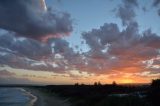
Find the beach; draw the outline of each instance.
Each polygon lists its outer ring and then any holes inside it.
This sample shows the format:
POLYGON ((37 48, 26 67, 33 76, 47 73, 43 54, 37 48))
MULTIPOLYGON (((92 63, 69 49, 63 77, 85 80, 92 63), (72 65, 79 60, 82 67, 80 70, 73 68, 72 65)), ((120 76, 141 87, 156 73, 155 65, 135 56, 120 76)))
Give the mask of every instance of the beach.
POLYGON ((0 106, 33 106, 35 102, 37 99, 37 97, 32 94, 28 91, 27 91, 24 89, 20 87, 0 87, 0 106))
POLYGON ((32 102, 33 104, 33 106, 70 106, 70 104, 67 99, 65 100, 62 99, 57 97, 57 96, 45 94, 45 93, 39 90, 30 88, 22 88, 29 92, 36 97, 33 97, 31 104, 32 102))

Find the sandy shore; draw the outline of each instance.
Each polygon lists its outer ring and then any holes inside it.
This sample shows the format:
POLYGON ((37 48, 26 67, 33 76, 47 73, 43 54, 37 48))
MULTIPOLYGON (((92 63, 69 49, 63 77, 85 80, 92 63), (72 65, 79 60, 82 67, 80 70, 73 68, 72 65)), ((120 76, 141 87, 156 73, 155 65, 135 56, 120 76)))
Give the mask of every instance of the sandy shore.
POLYGON ((37 98, 37 100, 35 101, 33 106, 70 106, 69 102, 67 100, 63 100, 57 97, 52 95, 52 96, 44 94, 44 93, 38 90, 29 88, 23 88, 26 90, 30 92, 31 92, 31 94, 35 95, 37 98))

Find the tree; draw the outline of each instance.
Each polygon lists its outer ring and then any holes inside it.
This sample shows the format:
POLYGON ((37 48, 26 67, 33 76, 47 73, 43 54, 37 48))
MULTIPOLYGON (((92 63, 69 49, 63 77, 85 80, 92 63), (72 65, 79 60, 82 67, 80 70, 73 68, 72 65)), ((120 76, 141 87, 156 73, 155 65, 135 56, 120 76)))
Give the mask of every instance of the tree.
POLYGON ((112 83, 113 86, 116 86, 117 84, 114 80, 112 83))
POLYGON ((100 86, 102 85, 100 81, 99 81, 97 85, 100 86))
POLYGON ((94 82, 94 86, 97 86, 99 84, 96 82, 94 82))
POLYGON ((151 88, 150 89, 148 97, 151 102, 153 106, 157 106, 158 103, 159 105, 159 99, 160 101, 159 97, 160 99, 160 79, 155 79, 157 80, 152 80, 151 88))
POLYGON ((78 86, 79 84, 80 83, 75 83, 75 86, 78 86))

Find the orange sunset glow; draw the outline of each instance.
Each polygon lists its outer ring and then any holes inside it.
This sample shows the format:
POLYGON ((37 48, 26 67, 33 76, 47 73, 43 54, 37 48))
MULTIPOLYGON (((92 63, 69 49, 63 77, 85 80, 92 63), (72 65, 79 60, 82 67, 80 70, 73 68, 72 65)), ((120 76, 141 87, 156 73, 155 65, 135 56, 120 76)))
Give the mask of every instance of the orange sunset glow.
POLYGON ((40 84, 44 85, 51 84, 56 84, 56 85, 81 83, 84 84, 93 84, 98 81, 104 84, 112 84, 114 80, 118 84, 145 84, 151 83, 152 80, 160 77, 160 32, 159 30, 160 26, 158 23, 160 22, 159 11, 159 2, 146 0, 147 1, 127 0, 109 0, 103 1, 93 0, 93 2, 77 0, 78 1, 52 0, 36 0, 22 1, 16 0, 16 1, 0 3, 0 80, 0 84, 40 84), (12 13, 14 14, 7 14, 12 13))
POLYGON ((160 0, 0 0, 0 106, 159 106, 160 90, 160 0))

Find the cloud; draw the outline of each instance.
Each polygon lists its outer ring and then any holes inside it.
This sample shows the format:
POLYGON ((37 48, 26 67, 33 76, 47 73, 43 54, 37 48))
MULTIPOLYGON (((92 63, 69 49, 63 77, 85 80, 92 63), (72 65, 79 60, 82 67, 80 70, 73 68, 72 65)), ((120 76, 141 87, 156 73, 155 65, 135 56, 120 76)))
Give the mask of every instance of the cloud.
POLYGON ((0 77, 0 84, 8 84, 6 85, 11 84, 37 84, 40 82, 35 82, 30 80, 26 78, 17 78, 13 76, 11 77, 9 77, 5 78, 7 77, 4 78, 0 77))
MULTIPOLYGON (((44 40, 50 36, 49 32, 43 33, 45 29, 34 29, 35 33, 27 29, 27 33, 23 32, 19 32, 19 24, 17 25, 15 32, 3 30, 0 31, 0 65, 6 65, 13 68, 32 70, 39 71, 48 71, 58 73, 68 73, 72 70, 79 70, 79 77, 83 76, 81 72, 87 72, 88 76, 92 73, 99 74, 104 74, 121 73, 119 72, 128 73, 133 73, 151 71, 159 73, 159 71, 156 71, 155 68, 151 67, 148 68, 148 64, 144 62, 155 58, 159 55, 160 41, 160 37, 157 33, 153 33, 151 29, 146 30, 141 33, 139 30, 139 26, 135 19, 136 14, 134 10, 138 5, 137 0, 123 0, 123 4, 119 6, 116 14, 122 21, 123 25, 125 25, 121 30, 116 23, 106 23, 99 28, 86 32, 82 32, 82 37, 86 44, 90 48, 88 52, 78 53, 73 50, 68 41, 62 38, 57 37, 50 39, 45 43, 33 39, 39 39, 44 40), (25 36, 23 37, 17 37, 15 36, 25 36), (28 34, 32 33, 33 35, 28 34), (37 30, 41 32, 37 32, 37 30)), ((29 19, 36 18, 37 20, 37 14, 41 16, 44 10, 42 9, 40 12, 33 15, 29 8, 25 7, 24 2, 31 3, 31 1, 20 1, 16 0, 15 2, 20 4, 16 4, 12 1, 14 5, 21 5, 23 4, 29 14, 29 16, 36 16, 34 17, 29 17, 29 19)), ((58 21, 62 22, 66 21, 63 26, 72 25, 69 21, 69 17, 65 18, 62 14, 62 16, 55 13, 55 17, 60 17, 65 19, 58 21)), ((51 32, 51 35, 58 36, 62 32, 66 33, 72 30, 62 31, 63 27, 61 27, 62 24, 58 23, 59 26, 54 26, 59 28, 60 28, 59 32, 51 32)), ((74 78, 78 76, 70 72, 69 77, 74 78)), ((36 8, 34 3, 32 4, 35 6, 29 5, 29 7, 36 8)), ((7 0, 6 0, 5 5, 10 5, 7 0)), ((49 9, 46 14, 44 11, 44 18, 47 13, 48 15, 49 9)), ((30 76, 26 75, 26 77, 36 77, 34 76, 30 76)), ((0 1, 0 6, 2 9, 2 5, 0 1)), ((23 26, 22 28, 29 28, 25 26, 23 26)), ((34 12, 40 11, 35 9, 34 12)), ((56 21, 59 19, 52 18, 56 21)), ((159 62, 154 62, 155 65, 159 62)), ((52 31, 58 31, 57 29, 52 31)), ((36 23, 33 22, 31 25, 36 23)), ((84 42, 81 43, 84 44, 84 42)))
POLYGON ((74 51, 72 47, 71 48, 69 44, 66 40, 58 38, 55 38, 50 40, 52 44, 51 45, 52 49, 55 54, 54 58, 55 58, 55 62, 59 64, 60 67, 64 67, 66 65, 67 68, 69 69, 75 67, 73 66, 81 62, 82 58, 81 60, 81 55, 80 55, 74 51), (60 60, 62 59, 62 60, 60 63, 59 60, 60 60), (57 58, 58 61, 56 61, 57 58))
POLYGON ((156 65, 160 65, 160 58, 158 58, 154 60, 153 64, 156 65))
POLYGON ((156 8, 157 8, 157 13, 160 17, 160 1, 158 0, 153 0, 153 2, 152 6, 156 8))
POLYGON ((14 37, 14 33, 6 33, 3 36, 4 32, 0 37, 1 42, 0 53, 0 64, 9 66, 13 68, 18 68, 22 69, 48 71, 59 73, 65 73, 69 70, 73 70, 75 69, 88 72, 89 73, 94 73, 98 74, 102 73, 104 74, 111 73, 114 71, 132 72, 145 71, 150 69, 146 69, 146 65, 142 62, 156 57, 159 53, 158 49, 160 48, 160 37, 149 29, 143 32, 144 33, 139 33, 139 28, 137 22, 133 22, 129 24, 128 23, 127 27, 120 31, 116 23, 106 23, 98 29, 94 29, 88 32, 83 33, 82 36, 86 43, 90 47, 90 51, 81 54, 77 53, 70 47, 68 42, 61 38, 54 38, 49 40, 47 45, 31 39, 23 38, 18 38, 14 37))
POLYGON ((160 1, 158 0, 153 0, 153 6, 158 6, 160 3, 160 1))
POLYGON ((69 43, 64 40, 57 38, 58 37, 71 32, 72 30, 72 21, 70 15, 70 14, 50 9, 52 8, 47 8, 45 3, 44 0, 34 0, 36 1, 29 0, 27 1, 23 0, 19 0, 11 1, 8 0, 4 1, 0 1, 0 10, 1 14, 0 18, 1 22, 0 23, 0 27, 4 29, 0 29, 0 64, 2 65, 6 65, 10 67, 15 68, 34 70, 38 70, 59 72, 63 72, 66 70, 68 63, 66 62, 70 57, 70 56, 74 54, 73 50, 69 47, 69 43), (40 42, 35 40, 47 41, 48 39, 54 37, 55 37, 56 40, 51 41, 53 42, 57 45, 52 48, 51 47, 50 42, 49 44, 40 42), (57 58, 58 55, 61 58, 57 58), (16 37, 19 36, 21 37, 16 37))
POLYGON ((150 71, 151 76, 153 74, 155 76, 159 74, 160 74, 160 57, 158 54, 158 56, 149 60, 145 61, 146 65, 147 63, 147 68, 152 71, 150 71))
POLYGON ((136 16, 134 9, 134 7, 138 7, 138 5, 137 0, 123 0, 123 4, 119 6, 117 10, 117 14, 116 15, 122 20, 122 24, 124 25, 128 25, 127 24, 134 21, 134 17, 136 16))
POLYGON ((47 78, 45 76, 41 76, 33 75, 26 74, 22 75, 23 77, 28 78, 47 78))
POLYGON ((105 24, 98 29, 94 29, 91 31, 83 33, 82 35, 91 49, 87 54, 86 56, 87 66, 86 64, 86 69, 92 72, 101 73, 106 73, 114 71, 135 72, 141 71, 145 71, 146 69, 146 65, 142 64, 142 61, 148 60, 156 57, 159 55, 160 41, 160 36, 154 33, 149 29, 145 31, 143 32, 145 33, 139 33, 139 31, 138 24, 135 22, 131 22, 133 23, 128 24, 126 28, 121 31, 119 31, 119 29, 116 24, 105 24))
POLYGON ((64 12, 59 12, 55 10, 52 11, 52 9, 47 9, 46 5, 44 1, 45 0, 15 0, 13 1, 7 0, 3 1, 0 1, 0 14, 1 12, 0 19, 0 28, 2 28, 8 30, 13 31, 19 34, 19 36, 22 36, 35 39, 41 40, 52 37, 57 37, 58 34, 62 34, 60 35, 66 34, 72 31, 72 21, 69 14, 64 12))
POLYGON ((15 37, 15 33, 13 33, 2 30, 1 32, 5 32, 1 34, 0 35, 0 64, 7 65, 15 68, 30 69, 39 69, 41 64, 41 67, 42 69, 46 69, 45 66, 46 68, 45 64, 42 64, 44 62, 41 60, 48 58, 48 56, 52 54, 52 52, 50 46, 46 44, 40 42, 32 39, 22 38, 17 38, 15 37), (36 63, 40 65, 35 65, 33 68, 32 65, 36 63), (34 67, 36 66, 37 68, 34 67))
POLYGON ((137 6, 138 8, 138 1, 136 0, 123 0, 123 2, 127 5, 137 6))
POLYGON ((17 78, 15 73, 5 70, 0 70, 0 84, 28 84, 35 83, 26 78, 17 78))
POLYGON ((157 50, 160 46, 160 36, 155 33, 153 33, 152 34, 151 29, 147 29, 149 30, 144 31, 143 35, 144 35, 141 39, 141 41, 145 43, 147 47, 148 46, 153 48, 157 48, 157 50))
POLYGON ((15 73, 7 71, 8 70, 0 70, 0 77, 6 77, 7 76, 8 77, 16 75, 15 73))
POLYGON ((160 17, 160 9, 158 9, 158 14, 160 17))
POLYGON ((65 40, 60 38, 52 38, 54 39, 50 39, 49 43, 51 43, 52 48, 54 52, 54 53, 58 53, 62 54, 66 52, 70 52, 69 51, 73 52, 73 50, 69 47, 69 43, 65 40))
POLYGON ((0 37, 0 64, 2 65, 6 65, 13 68, 27 69, 32 70, 51 71, 59 73, 63 72, 67 70, 71 67, 70 64, 74 63, 73 58, 76 58, 76 54, 70 46, 69 48, 69 44, 66 40, 59 38, 50 39, 48 42, 49 43, 43 43, 33 39, 25 38, 20 37, 20 38, 14 37, 16 36, 15 33, 11 32, 8 32, 4 30, 1 30, 0 37))
POLYGON ((7 51, 10 53, 15 54, 21 56, 27 57, 33 59, 39 59, 39 60, 46 56, 51 54, 51 50, 49 45, 45 44, 35 40, 23 38, 16 38, 14 33, 8 33, 10 32, 3 34, 0 35, 0 50, 7 51))

